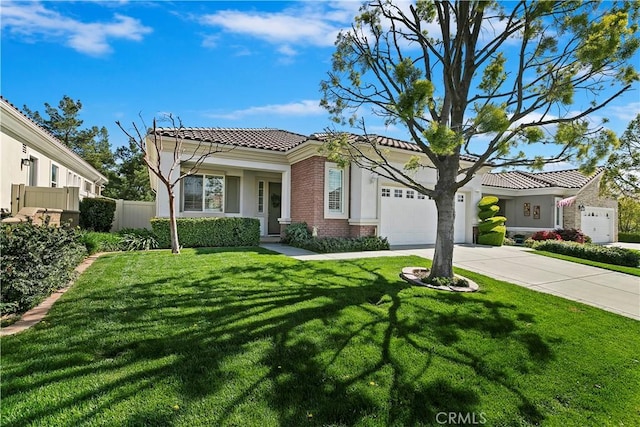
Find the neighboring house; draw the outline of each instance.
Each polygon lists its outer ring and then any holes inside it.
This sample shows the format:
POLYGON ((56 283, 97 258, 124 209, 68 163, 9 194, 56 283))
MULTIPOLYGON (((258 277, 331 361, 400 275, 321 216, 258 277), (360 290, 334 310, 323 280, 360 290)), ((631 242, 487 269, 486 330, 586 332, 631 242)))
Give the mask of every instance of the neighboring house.
MULTIPOLYGON (((350 237, 377 235, 387 237, 392 245, 435 243, 437 215, 434 201, 412 190, 370 172, 354 166, 342 169, 327 160, 318 150, 326 138, 325 134, 302 135, 277 129, 244 129, 188 128, 181 131, 185 151, 194 150, 199 142, 218 143, 233 149, 210 156, 195 175, 186 177, 176 189, 176 211, 180 217, 221 216, 237 216, 259 218, 262 236, 279 235, 289 223, 306 222, 319 236, 350 237)), ((475 206, 481 197, 481 177, 476 177, 461 189, 456 196, 455 242, 473 242, 473 226, 477 223, 475 206)), ((402 166, 413 156, 418 155, 426 166, 430 162, 415 144, 383 137, 377 137, 378 145, 384 147, 391 162, 402 166)), ((164 217, 169 216, 168 195, 155 176, 151 175, 152 187, 156 190, 157 216, 164 217)), ((158 129, 156 133, 166 139, 161 157, 162 164, 167 168, 173 161, 173 151, 170 143, 173 139, 173 129, 158 129)), ((434 168, 425 167, 416 173, 416 179, 431 189, 436 183, 436 172, 434 168)), ((472 158, 462 158, 463 167, 472 158)), ((190 165, 186 163, 181 169, 188 169, 190 165)))
POLYGON ((510 235, 519 234, 529 234, 536 231, 558 228, 573 228, 580 229, 596 243, 607 243, 617 241, 617 201, 599 195, 599 186, 604 169, 599 167, 594 174, 587 176, 576 170, 533 173, 521 171, 512 171, 501 173, 491 173, 483 176, 483 195, 493 195, 499 198, 500 214, 507 218, 506 226, 510 235))
MULTIPOLYGON (((0 157, 3 161, 0 176, 0 207, 4 211, 10 211, 12 199, 11 193, 12 185, 19 184, 36 187, 77 187, 80 198, 85 197, 92 197, 100 194, 101 188, 107 182, 107 178, 82 159, 49 133, 26 116, 4 98, 0 97, 0 157)), ((50 208, 57 206, 41 206, 50 208)))

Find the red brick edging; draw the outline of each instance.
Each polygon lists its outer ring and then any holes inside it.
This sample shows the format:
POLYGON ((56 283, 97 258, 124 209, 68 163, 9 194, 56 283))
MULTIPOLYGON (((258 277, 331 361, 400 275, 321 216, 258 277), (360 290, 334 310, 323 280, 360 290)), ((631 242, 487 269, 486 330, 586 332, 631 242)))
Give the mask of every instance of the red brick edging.
MULTIPOLYGON (((74 281, 71 281, 63 288, 56 291, 37 306, 23 314, 20 320, 6 327, 0 328, 0 336, 4 336, 13 335, 23 331, 40 322, 46 315, 56 301, 73 285, 74 281)), ((85 258, 75 269, 79 274, 82 274, 102 253, 98 253, 85 258)))

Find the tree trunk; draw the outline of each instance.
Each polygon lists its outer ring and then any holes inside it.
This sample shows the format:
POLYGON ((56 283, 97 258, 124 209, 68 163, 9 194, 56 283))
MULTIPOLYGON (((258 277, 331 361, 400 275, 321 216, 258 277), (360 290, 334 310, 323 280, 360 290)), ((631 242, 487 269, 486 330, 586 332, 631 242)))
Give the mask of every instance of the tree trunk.
POLYGON ((430 272, 429 279, 437 277, 442 277, 453 278, 453 260, 454 238, 455 210, 456 182, 459 161, 456 155, 443 160, 443 165, 438 171, 438 179, 435 189, 436 193, 434 197, 437 209, 437 232, 433 264, 430 272))
POLYGON ((180 250, 177 229, 177 224, 175 212, 175 208, 174 203, 175 197, 172 190, 168 188, 169 208, 170 230, 171 245, 171 249, 173 254, 180 254, 180 250))
POLYGON ((437 277, 453 277, 453 259, 454 237, 455 209, 455 191, 450 193, 442 194, 435 199, 437 210, 437 232, 433 264, 430 272, 429 279, 437 277))

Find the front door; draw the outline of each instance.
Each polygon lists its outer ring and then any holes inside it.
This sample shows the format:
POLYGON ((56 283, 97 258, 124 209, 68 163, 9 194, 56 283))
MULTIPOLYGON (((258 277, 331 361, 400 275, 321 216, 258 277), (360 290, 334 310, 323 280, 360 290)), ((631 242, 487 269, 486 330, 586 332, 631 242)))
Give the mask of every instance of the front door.
POLYGON ((268 195, 269 195, 268 202, 268 234, 273 235, 280 235, 280 225, 278 220, 281 216, 281 183, 273 182, 269 182, 268 195))

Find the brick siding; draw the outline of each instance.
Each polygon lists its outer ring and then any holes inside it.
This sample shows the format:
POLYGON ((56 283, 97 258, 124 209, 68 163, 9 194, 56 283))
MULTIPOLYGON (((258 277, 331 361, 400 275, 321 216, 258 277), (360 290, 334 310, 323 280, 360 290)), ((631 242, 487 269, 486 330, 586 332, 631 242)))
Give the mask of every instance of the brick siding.
POLYGON ((326 158, 318 155, 293 164, 291 168, 291 223, 306 222, 311 229, 316 228, 319 237, 353 237, 375 234, 375 226, 350 226, 347 219, 324 219, 324 183, 326 158))

